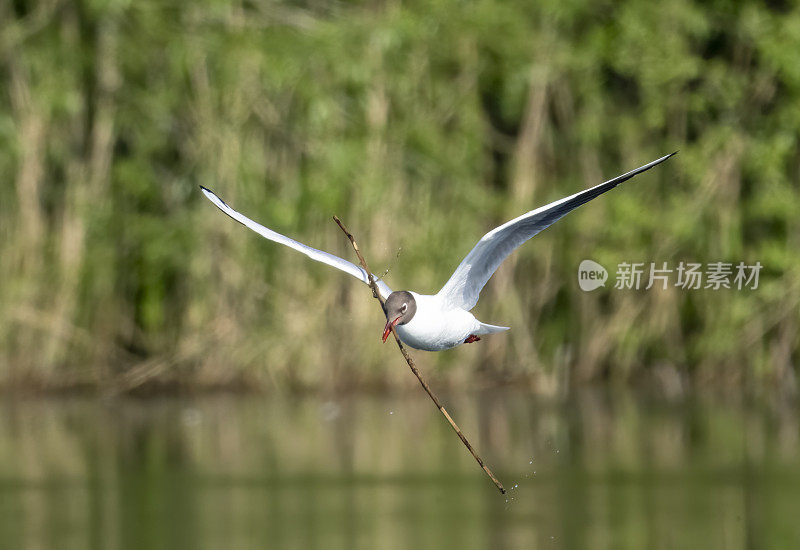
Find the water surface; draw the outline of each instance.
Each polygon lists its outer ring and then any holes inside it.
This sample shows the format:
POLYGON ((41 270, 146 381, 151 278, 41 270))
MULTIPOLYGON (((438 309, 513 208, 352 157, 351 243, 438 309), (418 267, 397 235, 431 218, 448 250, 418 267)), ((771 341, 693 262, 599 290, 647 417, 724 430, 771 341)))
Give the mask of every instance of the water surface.
POLYGON ((195 398, 122 399, 60 398, 2 399, 0 412, 0 548, 343 548, 727 548, 796 548, 800 542, 800 436, 795 405, 746 405, 738 400, 692 398, 670 403, 639 395, 587 392, 562 400, 547 399, 516 390, 442 396, 447 407, 509 491, 505 498, 495 490, 429 401, 423 395, 263 396, 219 396, 195 398))

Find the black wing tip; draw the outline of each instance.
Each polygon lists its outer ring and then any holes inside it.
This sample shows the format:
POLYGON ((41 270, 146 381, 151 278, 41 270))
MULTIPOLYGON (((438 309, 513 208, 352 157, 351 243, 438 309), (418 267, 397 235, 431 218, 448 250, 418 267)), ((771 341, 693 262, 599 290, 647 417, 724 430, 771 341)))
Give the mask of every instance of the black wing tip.
POLYGON ((648 164, 643 166, 638 169, 634 170, 635 173, 631 174, 631 178, 632 177, 666 161, 680 152, 677 150, 657 159, 648 164))
POLYGON ((658 159, 652 163, 652 165, 656 165, 666 161, 679 153, 679 150, 677 150, 664 156, 659 159, 658 159))
MULTIPOLYGON (((207 194, 209 194, 226 207, 231 208, 230 206, 215 193, 211 190, 202 185, 198 185, 199 188, 207 194)), ((211 200, 208 196, 207 198, 211 200)))
POLYGON ((660 163, 665 161, 678 154, 680 150, 677 150, 664 156, 654 161, 656 164, 660 164, 660 163))

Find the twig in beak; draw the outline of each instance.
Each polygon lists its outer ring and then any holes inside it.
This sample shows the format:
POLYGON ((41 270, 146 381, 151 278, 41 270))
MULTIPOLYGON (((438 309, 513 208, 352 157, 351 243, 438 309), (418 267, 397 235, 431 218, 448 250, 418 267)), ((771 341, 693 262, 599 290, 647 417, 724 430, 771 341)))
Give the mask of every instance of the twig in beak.
MULTIPOLYGON (((387 323, 384 333, 384 342, 388 337, 387 328, 394 334, 395 340, 401 352, 412 372, 417 378, 425 391, 451 426, 473 457, 502 494, 506 492, 502 484, 484 463, 452 418, 430 389, 428 385, 422 377, 413 360, 404 347, 396 332, 395 324, 399 318, 393 323, 387 323)), ((385 305, 376 284, 374 276, 369 269, 365 260, 361 253, 353 236, 344 226, 338 217, 334 216, 334 220, 350 241, 361 264, 362 268, 366 271, 369 285, 372 290, 374 296, 379 302, 385 314, 385 305)))
POLYGON ((389 335, 394 327, 399 323, 400 317, 398 317, 392 321, 387 320, 382 337, 382 342, 385 343, 389 335))

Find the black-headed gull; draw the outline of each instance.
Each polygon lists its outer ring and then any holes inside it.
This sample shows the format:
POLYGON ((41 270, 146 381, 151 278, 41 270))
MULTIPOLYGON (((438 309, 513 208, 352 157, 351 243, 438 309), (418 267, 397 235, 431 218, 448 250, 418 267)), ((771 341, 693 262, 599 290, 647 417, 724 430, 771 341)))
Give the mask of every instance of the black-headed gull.
MULTIPOLYGON (((401 340, 413 348, 430 351, 438 351, 477 341, 483 335, 504 331, 510 328, 481 323, 470 312, 477 302, 482 289, 500 265, 515 249, 574 209, 676 154, 672 153, 608 181, 526 213, 494 229, 483 236, 459 265, 440 291, 434 295, 424 295, 409 291, 392 291, 383 280, 376 280, 381 296, 385 299, 386 323, 383 334, 384 343, 394 326, 401 340)), ((310 247, 269 229, 250 219, 230 207, 210 190, 201 186, 202 191, 211 202, 229 216, 267 239, 289 246, 315 260, 335 267, 368 284, 368 276, 364 269, 335 255, 310 247)))

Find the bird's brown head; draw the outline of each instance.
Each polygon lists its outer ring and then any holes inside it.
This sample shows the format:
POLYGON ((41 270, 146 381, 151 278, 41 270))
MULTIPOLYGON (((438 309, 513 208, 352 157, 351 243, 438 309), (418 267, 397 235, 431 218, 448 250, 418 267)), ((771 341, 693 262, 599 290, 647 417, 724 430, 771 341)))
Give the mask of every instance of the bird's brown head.
POLYGON ((416 312, 417 308, 416 302, 413 295, 407 291, 397 291, 391 293, 386 300, 384 306, 387 319, 382 338, 384 344, 387 339, 393 326, 406 324, 412 319, 416 312))

